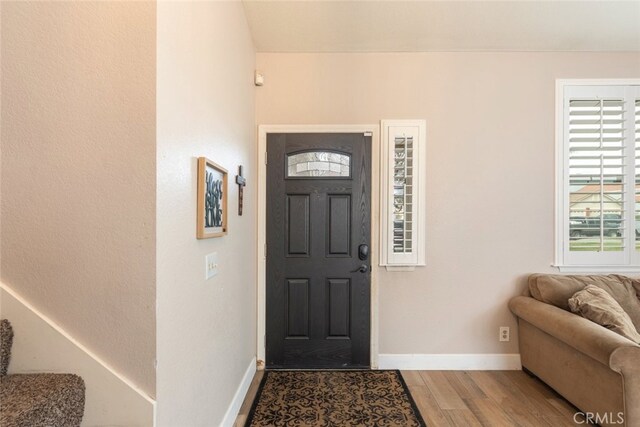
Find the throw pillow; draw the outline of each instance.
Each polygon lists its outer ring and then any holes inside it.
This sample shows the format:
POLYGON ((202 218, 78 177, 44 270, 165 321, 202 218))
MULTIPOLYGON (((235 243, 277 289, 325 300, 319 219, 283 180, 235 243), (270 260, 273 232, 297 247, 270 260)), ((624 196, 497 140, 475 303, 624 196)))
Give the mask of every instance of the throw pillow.
POLYGON ((584 289, 575 293, 568 301, 571 311, 579 315, 611 330, 637 343, 640 343, 640 335, 636 329, 630 317, 613 297, 606 291, 596 286, 591 285, 587 285, 584 289))
POLYGON ((640 301, 638 297, 640 290, 640 281, 621 275, 566 275, 534 274, 529 277, 529 290, 532 297, 538 300, 569 311, 568 300, 577 292, 583 289, 587 285, 594 285, 606 291, 616 300, 631 319, 637 331, 640 331, 640 301))

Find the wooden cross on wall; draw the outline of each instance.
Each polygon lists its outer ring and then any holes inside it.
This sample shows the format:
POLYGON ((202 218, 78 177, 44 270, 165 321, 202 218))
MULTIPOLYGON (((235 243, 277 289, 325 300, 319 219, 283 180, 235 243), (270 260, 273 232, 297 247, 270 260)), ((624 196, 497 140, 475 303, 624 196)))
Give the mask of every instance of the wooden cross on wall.
POLYGON ((239 172, 237 176, 236 177, 236 182, 239 187, 238 212, 239 216, 242 216, 243 212, 243 189, 246 185, 246 179, 242 176, 243 172, 243 167, 239 165, 239 172))

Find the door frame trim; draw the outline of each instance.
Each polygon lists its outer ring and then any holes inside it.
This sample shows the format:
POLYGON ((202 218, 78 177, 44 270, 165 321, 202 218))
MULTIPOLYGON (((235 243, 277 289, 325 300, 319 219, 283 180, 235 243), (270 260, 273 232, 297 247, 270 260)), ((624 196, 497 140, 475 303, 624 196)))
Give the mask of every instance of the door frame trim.
POLYGON ((378 340, 379 329, 378 320, 378 275, 379 253, 379 198, 380 190, 379 186, 380 160, 380 129, 378 125, 258 125, 258 165, 257 200, 257 332, 257 369, 265 369, 266 303, 266 259, 265 255, 266 239, 266 154, 267 134, 272 133, 360 133, 371 132, 371 245, 371 314, 370 337, 370 359, 371 369, 377 369, 379 345, 378 340))

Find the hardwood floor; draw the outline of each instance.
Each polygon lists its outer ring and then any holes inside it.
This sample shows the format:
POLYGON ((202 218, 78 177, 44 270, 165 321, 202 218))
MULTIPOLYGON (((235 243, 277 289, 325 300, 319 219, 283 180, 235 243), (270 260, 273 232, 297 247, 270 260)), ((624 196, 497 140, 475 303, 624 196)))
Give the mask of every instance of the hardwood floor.
MULTIPOLYGON (((428 427, 449 427, 488 426, 505 427, 509 426, 540 427, 545 426, 556 427, 577 425, 572 418, 578 410, 538 379, 520 371, 401 371, 406 383, 428 427)), ((236 427, 243 427, 264 372, 257 371, 235 423, 236 427)))
POLYGON ((403 376, 420 411, 428 426, 521 426, 525 427, 554 426, 575 426, 573 416, 578 410, 538 379, 520 371, 402 371, 403 376))
POLYGON ((255 375, 242 405, 235 423, 233 427, 244 427, 244 423, 245 423, 250 410, 261 380, 263 376, 264 372, 263 370, 258 370, 255 375))

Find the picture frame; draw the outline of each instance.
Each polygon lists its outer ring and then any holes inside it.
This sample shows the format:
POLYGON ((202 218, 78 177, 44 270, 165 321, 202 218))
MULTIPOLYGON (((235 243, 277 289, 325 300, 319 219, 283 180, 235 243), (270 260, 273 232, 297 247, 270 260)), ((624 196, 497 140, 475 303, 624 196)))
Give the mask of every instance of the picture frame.
POLYGON ((198 239, 211 238, 225 236, 228 232, 228 225, 227 221, 228 207, 227 199, 228 187, 228 174, 226 169, 205 157, 198 157, 197 192, 197 231, 196 235, 198 239))

